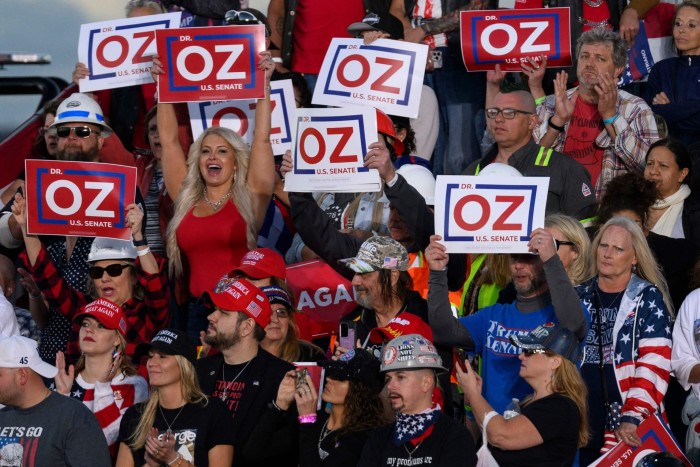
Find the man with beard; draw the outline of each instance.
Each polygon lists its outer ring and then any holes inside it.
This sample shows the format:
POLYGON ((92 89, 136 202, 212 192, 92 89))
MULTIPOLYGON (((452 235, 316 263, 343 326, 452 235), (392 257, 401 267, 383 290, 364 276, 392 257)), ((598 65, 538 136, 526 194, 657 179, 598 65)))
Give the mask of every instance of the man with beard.
POLYGON ((616 176, 628 172, 642 174, 645 166, 645 158, 650 145, 660 138, 653 112, 643 99, 618 89, 617 82, 624 70, 627 59, 627 43, 618 34, 606 29, 593 29, 582 34, 577 41, 577 69, 578 87, 567 90, 567 72, 559 72, 554 82, 555 94, 546 97, 542 85, 544 67, 538 66, 530 71, 529 87, 537 102, 543 101, 536 111, 540 123, 533 129, 533 136, 541 146, 550 147, 578 161, 590 172, 597 200, 601 198, 606 184, 616 176))
MULTIPOLYGON (((204 293, 204 299, 213 305, 214 310, 208 317, 209 322, 204 341, 221 353, 197 361, 196 367, 200 385, 205 394, 221 399, 230 410, 232 417, 230 428, 234 433, 234 466, 260 466, 267 465, 290 466, 297 465, 296 437, 269 435, 266 447, 247 446, 248 439, 271 401, 275 399, 281 382, 287 372, 294 369, 293 365, 273 356, 259 346, 265 335, 265 327, 269 324, 272 311, 269 301, 263 292, 246 279, 223 278, 213 290, 204 293)), ((293 410, 287 411, 275 406, 281 421, 295 415, 293 410)))
POLYGON ((518 357, 521 350, 508 341, 510 335, 524 335, 541 325, 550 322, 557 322, 574 333, 580 341, 586 336, 590 319, 587 312, 582 306, 557 253, 559 244, 545 229, 535 229, 528 244, 530 253, 509 255, 511 277, 517 293, 516 301, 510 304, 497 304, 484 308, 469 316, 457 319, 453 317, 448 297, 444 270, 449 259, 440 236, 433 236, 425 254, 430 270, 430 289, 428 297, 429 318, 436 344, 455 346, 481 355, 482 361, 483 395, 495 410, 502 414, 512 398, 521 399, 531 392, 531 388, 519 375, 521 363, 518 357))
MULTIPOLYGON (((385 328, 392 319, 404 312, 410 313, 427 322, 427 308, 426 303, 417 292, 413 291, 411 278, 408 274, 408 253, 400 243, 391 238, 378 236, 367 239, 360 247, 355 257, 339 260, 354 273, 352 280, 354 294, 358 307, 349 314, 342 318, 341 323, 349 323, 355 330, 355 338, 361 346, 371 351, 379 358, 381 346, 371 342, 369 336, 373 328, 385 328)), ((337 355, 348 349, 341 348, 335 351, 337 355)))
POLYGON ((382 350, 380 371, 385 374, 385 390, 392 408, 396 413, 395 423, 377 430, 371 435, 365 445, 359 465, 364 467, 373 466, 410 466, 423 465, 451 467, 468 467, 477 465, 473 438, 465 426, 444 413, 435 404, 432 397, 437 383, 436 373, 445 373, 441 358, 430 341, 418 334, 409 334, 397 337, 387 343, 382 350))

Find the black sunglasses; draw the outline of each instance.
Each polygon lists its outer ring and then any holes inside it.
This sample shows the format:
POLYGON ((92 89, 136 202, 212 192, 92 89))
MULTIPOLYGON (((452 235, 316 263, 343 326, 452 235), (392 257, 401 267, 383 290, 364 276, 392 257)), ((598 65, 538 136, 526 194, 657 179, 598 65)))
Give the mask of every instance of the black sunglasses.
POLYGON ((56 128, 56 135, 61 138, 69 137, 72 130, 78 138, 88 138, 91 133, 97 133, 99 136, 100 130, 95 130, 91 128, 86 126, 72 127, 63 126, 56 128))
POLYGON ((556 250, 558 250, 561 245, 566 245, 574 247, 577 245, 575 243, 571 241, 567 241, 554 239, 556 250))
POLYGON ((548 350, 544 349, 523 349, 522 353, 527 357, 531 357, 535 354, 546 354, 548 350))
POLYGON ((133 265, 127 264, 123 264, 115 263, 117 264, 112 264, 106 267, 91 266, 89 269, 89 274, 92 279, 98 279, 103 277, 104 272, 107 272, 108 276, 113 277, 117 277, 121 275, 123 270, 132 266, 133 265))

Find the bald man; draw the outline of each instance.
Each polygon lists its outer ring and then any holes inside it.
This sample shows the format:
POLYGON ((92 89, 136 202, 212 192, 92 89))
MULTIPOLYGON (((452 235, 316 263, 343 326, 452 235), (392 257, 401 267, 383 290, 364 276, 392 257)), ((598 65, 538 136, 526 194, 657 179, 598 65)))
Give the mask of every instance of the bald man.
POLYGON ((560 153, 536 144, 531 133, 538 123, 534 98, 529 92, 519 90, 510 92, 499 92, 492 100, 492 106, 486 109, 488 129, 495 141, 484 157, 467 167, 464 175, 476 175, 488 165, 492 163, 507 164, 517 169, 523 176, 542 177, 550 177, 546 208, 546 214, 561 212, 580 220, 591 218, 595 210, 595 198, 590 181, 590 175, 583 166, 574 160, 560 153))

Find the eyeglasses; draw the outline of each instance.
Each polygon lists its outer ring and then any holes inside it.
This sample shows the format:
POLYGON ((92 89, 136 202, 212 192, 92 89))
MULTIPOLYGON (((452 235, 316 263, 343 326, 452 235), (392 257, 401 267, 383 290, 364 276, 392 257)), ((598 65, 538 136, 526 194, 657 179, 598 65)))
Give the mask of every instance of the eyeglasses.
POLYGON ((514 119, 517 113, 528 115, 532 115, 532 112, 528 112, 511 108, 499 109, 501 108, 490 108, 486 110, 486 114, 489 119, 495 119, 500 112, 504 119, 514 119))
POLYGON ((65 126, 56 128, 56 135, 60 138, 68 138, 72 130, 78 138, 88 138, 91 133, 97 133, 99 136, 100 130, 96 130, 86 126, 70 127, 65 126))
POLYGON ((92 279, 98 279, 103 277, 104 272, 107 272, 108 276, 113 277, 117 277, 121 275, 123 270, 132 266, 128 264, 122 264, 116 263, 103 268, 104 267, 92 266, 89 269, 89 274, 92 279))
POLYGON ((39 135, 42 136, 47 135, 45 134, 49 133, 49 126, 45 126, 43 127, 39 127, 38 130, 39 135))
POLYGON ((574 247, 577 245, 575 243, 571 241, 567 241, 554 239, 555 247, 557 251, 561 245, 566 245, 574 247))
POLYGON ((522 353, 527 357, 531 357, 535 354, 546 354, 548 350, 544 349, 523 349, 522 353))

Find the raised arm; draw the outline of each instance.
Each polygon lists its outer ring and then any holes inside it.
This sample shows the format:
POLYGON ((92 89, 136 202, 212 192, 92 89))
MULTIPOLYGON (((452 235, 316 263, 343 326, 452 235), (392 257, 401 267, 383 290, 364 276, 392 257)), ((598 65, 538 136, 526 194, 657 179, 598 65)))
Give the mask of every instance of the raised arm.
POLYGON ((262 226, 265 216, 274 188, 276 175, 274 164, 274 157, 270 140, 271 120, 270 87, 270 78, 275 67, 269 52, 261 52, 258 67, 265 74, 264 93, 264 98, 257 101, 255 116, 255 125, 247 178, 247 186, 251 194, 256 222, 256 229, 259 230, 262 226))
POLYGON ((474 342, 470 333, 453 315, 449 301, 446 270, 449 259, 444 246, 438 241, 442 239, 438 234, 430 237, 431 243, 425 250, 425 258, 430 269, 428 299, 428 321, 433 331, 434 343, 442 345, 458 346, 468 350, 474 350, 474 342))

